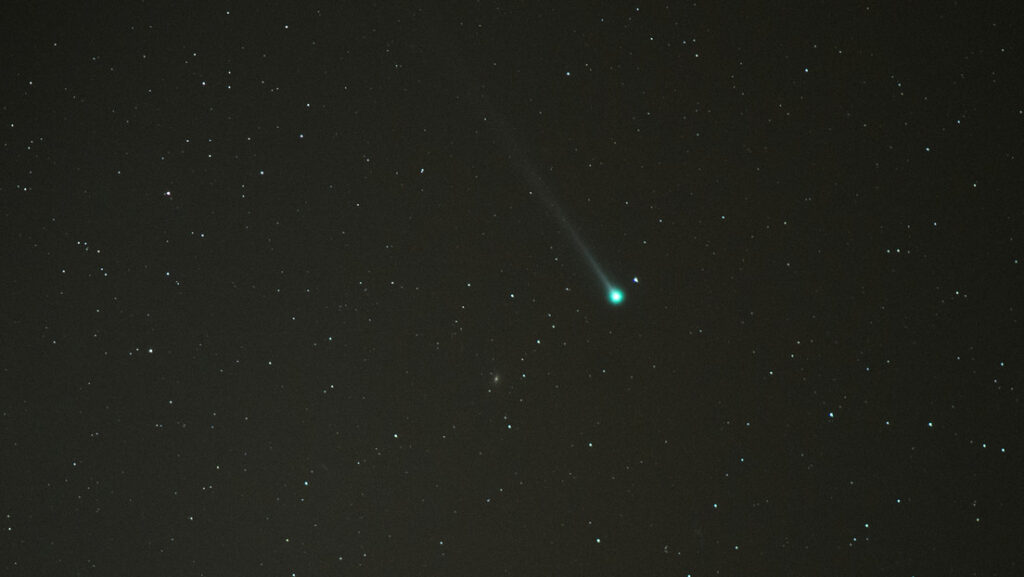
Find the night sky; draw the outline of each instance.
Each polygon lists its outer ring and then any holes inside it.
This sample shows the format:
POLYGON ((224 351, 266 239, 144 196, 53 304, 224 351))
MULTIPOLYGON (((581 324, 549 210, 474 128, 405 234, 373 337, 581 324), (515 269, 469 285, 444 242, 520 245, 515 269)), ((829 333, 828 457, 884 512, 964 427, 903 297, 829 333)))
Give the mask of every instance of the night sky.
POLYGON ((1023 11, 1016 2, 711 2, 662 4, 526 2, 367 3, 153 5, 8 8, 0 26, 0 228, 3 234, 0 321, 0 571, 5 575, 406 576, 1012 575, 1024 570, 1020 538, 1022 445, 1024 152, 1023 11))

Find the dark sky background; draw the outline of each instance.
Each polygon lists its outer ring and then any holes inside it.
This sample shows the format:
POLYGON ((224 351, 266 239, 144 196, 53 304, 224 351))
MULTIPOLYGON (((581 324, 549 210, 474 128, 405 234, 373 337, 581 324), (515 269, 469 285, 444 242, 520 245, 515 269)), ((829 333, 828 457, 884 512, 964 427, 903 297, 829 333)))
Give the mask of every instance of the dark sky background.
POLYGON ((3 230, 0 320, 0 573, 7 575, 508 576, 559 575, 1009 575, 1021 572, 1022 256, 1024 126, 1021 11, 1016 2, 633 3, 536 2, 387 4, 119 3, 102 8, 36 4, 5 10, 0 43, 0 226, 3 230), (574 233, 626 299, 614 306, 574 233))

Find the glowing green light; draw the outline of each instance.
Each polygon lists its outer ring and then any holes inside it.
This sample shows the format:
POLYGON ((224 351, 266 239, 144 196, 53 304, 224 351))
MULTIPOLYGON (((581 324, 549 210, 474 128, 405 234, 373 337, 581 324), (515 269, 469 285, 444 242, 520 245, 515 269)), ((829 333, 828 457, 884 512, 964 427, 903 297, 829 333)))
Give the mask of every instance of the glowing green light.
POLYGON ((624 295, 621 290, 612 287, 609 291, 609 299, 612 304, 617 305, 621 303, 624 299, 624 295))

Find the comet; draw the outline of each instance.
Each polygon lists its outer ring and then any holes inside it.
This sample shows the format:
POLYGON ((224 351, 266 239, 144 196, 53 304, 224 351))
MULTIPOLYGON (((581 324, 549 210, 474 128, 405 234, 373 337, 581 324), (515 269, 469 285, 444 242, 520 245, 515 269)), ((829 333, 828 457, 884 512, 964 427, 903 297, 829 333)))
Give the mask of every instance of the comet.
POLYGON ((594 272, 611 305, 616 306, 621 305, 625 299, 625 294, 622 289, 613 284, 596 259, 588 246, 576 230, 550 191, 545 181, 532 164, 515 137, 513 128, 504 120, 503 116, 494 111, 488 104, 485 98, 481 97, 480 102, 483 108, 484 120, 503 145, 509 158, 521 169, 531 194, 539 198, 564 231, 573 241, 579 251, 594 272))
POLYGON ((527 182, 530 186, 531 190, 545 205, 548 210, 572 240, 583 257, 590 266, 605 291, 610 304, 617 306, 624 302, 625 295, 622 289, 614 285, 596 259, 588 246, 573 226, 559 205, 554 201, 545 182, 529 162, 520 158, 527 182))
POLYGON ((619 288, 611 287, 608 294, 609 300, 613 305, 618 305, 622 303, 624 299, 624 294, 619 288))

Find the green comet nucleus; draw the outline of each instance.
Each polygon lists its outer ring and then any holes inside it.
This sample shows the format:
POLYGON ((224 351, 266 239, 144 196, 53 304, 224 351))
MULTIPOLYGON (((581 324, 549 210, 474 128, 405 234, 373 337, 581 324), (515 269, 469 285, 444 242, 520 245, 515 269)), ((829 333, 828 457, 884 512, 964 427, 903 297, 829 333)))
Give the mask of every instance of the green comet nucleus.
POLYGON ((610 302, 615 305, 622 303, 624 296, 623 292, 616 288, 610 288, 609 290, 608 297, 610 302))

